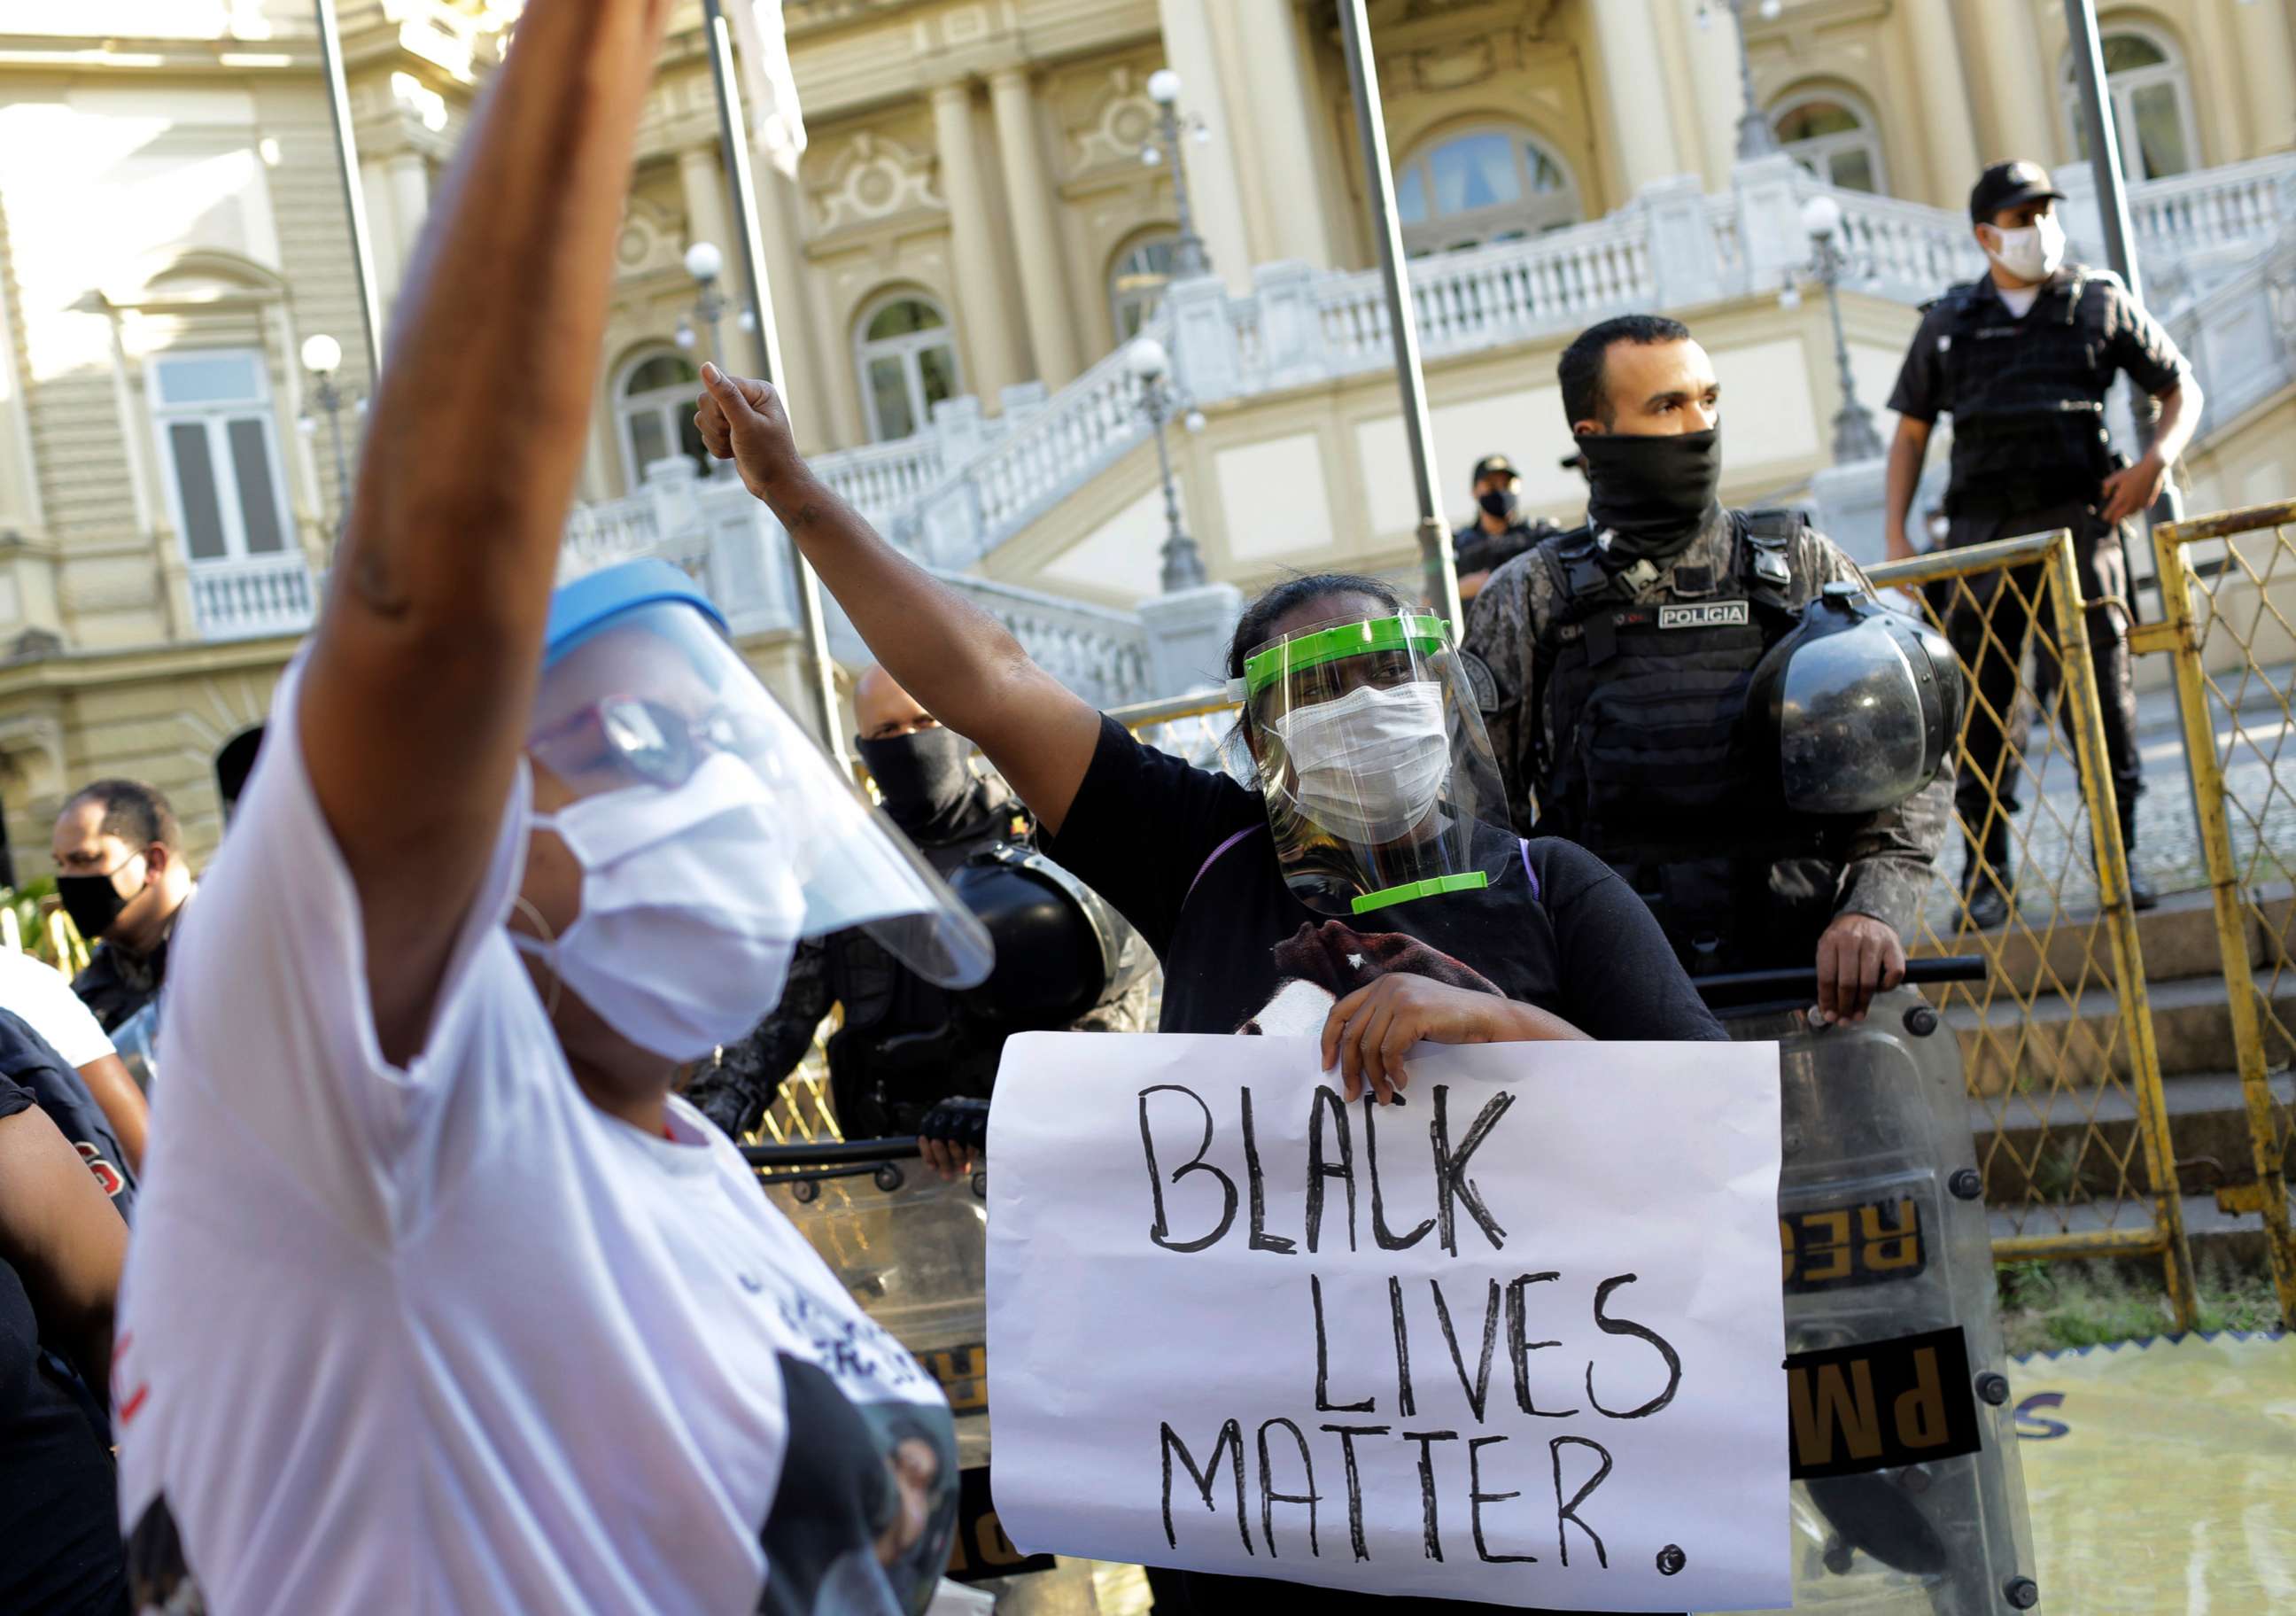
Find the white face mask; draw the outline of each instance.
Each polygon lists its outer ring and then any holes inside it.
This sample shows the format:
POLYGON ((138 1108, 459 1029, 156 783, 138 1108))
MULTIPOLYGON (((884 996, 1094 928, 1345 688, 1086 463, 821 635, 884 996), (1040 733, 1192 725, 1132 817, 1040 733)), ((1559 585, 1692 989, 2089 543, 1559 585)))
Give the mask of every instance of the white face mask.
POLYGON ((668 792, 639 786, 580 800, 530 823, 556 832, 584 870, 580 912, 564 935, 547 942, 512 933, 517 946, 542 957, 563 983, 622 1037, 673 1062, 693 1061, 748 1033, 778 998, 806 911, 787 837, 771 816, 771 801, 752 769, 732 755, 712 756, 682 785, 668 792))
POLYGON ((1440 685, 1429 679, 1388 687, 1361 686, 1335 700, 1294 709, 1271 724, 1283 743, 1295 779, 1290 792, 1302 814, 1333 834, 1362 847, 1396 841, 1426 817, 1449 774, 1450 758, 1440 685))
POLYGON ((2063 226, 2052 213, 2040 216, 2033 226, 2017 229, 1992 228, 1998 245, 1988 250, 1996 261, 2020 279, 2036 283, 2054 275, 2064 260, 2067 243, 2063 226))

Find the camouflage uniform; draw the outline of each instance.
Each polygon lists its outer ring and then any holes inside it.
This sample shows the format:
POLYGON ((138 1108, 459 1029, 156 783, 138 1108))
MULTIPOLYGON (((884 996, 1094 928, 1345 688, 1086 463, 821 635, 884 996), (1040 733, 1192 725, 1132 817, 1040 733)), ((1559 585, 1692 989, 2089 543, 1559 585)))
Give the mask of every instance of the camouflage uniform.
MULTIPOLYGON (((1464 648, 1488 675, 1480 704, 1518 829, 1528 830, 1536 817, 1542 788, 1552 789, 1551 775, 1542 779, 1542 760, 1561 757, 1570 737, 1553 733, 1536 661, 1540 643, 1554 634, 1564 605, 1548 552, 1569 540, 1567 534, 1505 564, 1488 581, 1469 611, 1464 648)), ((1949 762, 1938 777, 1905 802, 1857 821, 1838 849, 1841 866, 1835 912, 1870 915, 1910 939, 1949 822, 1953 773, 1949 762)), ((1628 604, 1654 606, 1672 601, 1673 571, 1678 565, 1705 565, 1716 578, 1730 577, 1738 563, 1734 523, 1719 510, 1685 552, 1652 566, 1647 578, 1626 597, 1628 604)), ((1830 582, 1846 580, 1871 588, 1857 567, 1827 539, 1804 527, 1787 549, 1788 595, 1798 605, 1830 582)))

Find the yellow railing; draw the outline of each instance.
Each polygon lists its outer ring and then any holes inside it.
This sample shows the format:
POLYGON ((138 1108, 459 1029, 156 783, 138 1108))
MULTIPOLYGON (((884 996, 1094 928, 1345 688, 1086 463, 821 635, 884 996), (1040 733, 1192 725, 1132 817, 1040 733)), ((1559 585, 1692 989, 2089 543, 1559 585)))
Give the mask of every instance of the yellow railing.
POLYGON ((2083 601, 2071 536, 2062 531, 1934 554, 1872 570, 1875 587, 1906 588, 1931 625, 1954 644, 1969 696, 1959 748, 1956 817, 1912 943, 1915 952, 1982 952, 1992 965, 1987 981, 1932 990, 1961 1043, 1967 1090, 1989 1134, 1979 1144, 1998 1260, 2156 1256, 2180 1325, 2192 1325, 2196 1303, 2157 1046, 2091 649, 2091 619, 2124 603, 2083 601), (1972 924, 1969 898, 1989 885, 2006 898, 2006 921, 1987 931, 1972 924), (2028 677, 2029 651, 2036 670, 2062 670, 2056 680, 2028 677))
POLYGON ((2162 525, 2153 533, 2165 620, 2138 632, 2138 648, 2171 655, 2250 1137, 2249 1177, 2228 1176, 2215 1194, 2223 1212, 2260 1216, 2284 1319, 2296 1329, 2296 1236, 2292 1236, 2288 1176, 2296 1130, 2288 1070, 2296 1045, 2296 756, 2288 755, 2296 725, 2296 501, 2162 525))

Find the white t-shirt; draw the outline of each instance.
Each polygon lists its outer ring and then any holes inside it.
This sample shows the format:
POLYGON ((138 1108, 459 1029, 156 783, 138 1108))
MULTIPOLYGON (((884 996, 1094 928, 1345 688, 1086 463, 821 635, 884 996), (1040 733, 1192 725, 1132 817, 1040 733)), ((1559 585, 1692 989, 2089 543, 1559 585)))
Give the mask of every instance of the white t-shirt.
POLYGON ((357 892, 311 792, 294 714, 297 669, 279 692, 263 753, 174 960, 142 1211, 125 1275, 114 1385, 124 1530, 148 1549, 175 1527, 186 1568, 217 1612, 686 1612, 898 1610, 941 1571, 956 1502, 954 1432, 938 1387, 843 1292, 800 1235, 772 1207, 730 1142, 681 1101, 671 1101, 673 1142, 606 1116, 580 1094, 502 925, 522 869, 529 807, 524 778, 506 808, 490 866, 448 961, 426 1051, 404 1070, 381 1058, 368 1006, 357 892), (890 1578, 877 1565, 896 1450, 909 1476, 925 1475, 928 1528, 890 1578))
POLYGON ((2030 311, 2043 289, 2041 283, 2021 288, 2001 287, 1997 283, 1996 291, 2001 300, 2015 318, 2021 319, 2030 311))
POLYGON ((0 1007, 19 1016, 61 1054, 68 1064, 78 1068, 114 1052, 114 1046, 94 1016, 72 991, 67 977, 34 956, 0 946, 0 1007))

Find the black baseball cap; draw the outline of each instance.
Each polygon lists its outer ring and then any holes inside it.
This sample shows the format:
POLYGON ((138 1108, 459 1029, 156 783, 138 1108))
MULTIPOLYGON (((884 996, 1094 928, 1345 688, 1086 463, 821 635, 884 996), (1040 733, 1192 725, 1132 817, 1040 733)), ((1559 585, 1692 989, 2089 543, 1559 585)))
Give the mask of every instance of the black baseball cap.
POLYGON ((1994 165, 1984 171, 1971 193, 1970 209, 1972 223, 1990 223, 1996 214, 2005 209, 2041 199, 2063 200, 2065 193, 2054 188, 2048 171, 2037 163, 2022 160, 1994 165))
POLYGON ((1470 482, 1478 483, 1488 476, 1503 475, 1513 480, 1520 480, 1520 475, 1509 457, 1502 454, 1491 454, 1476 462, 1470 482))

